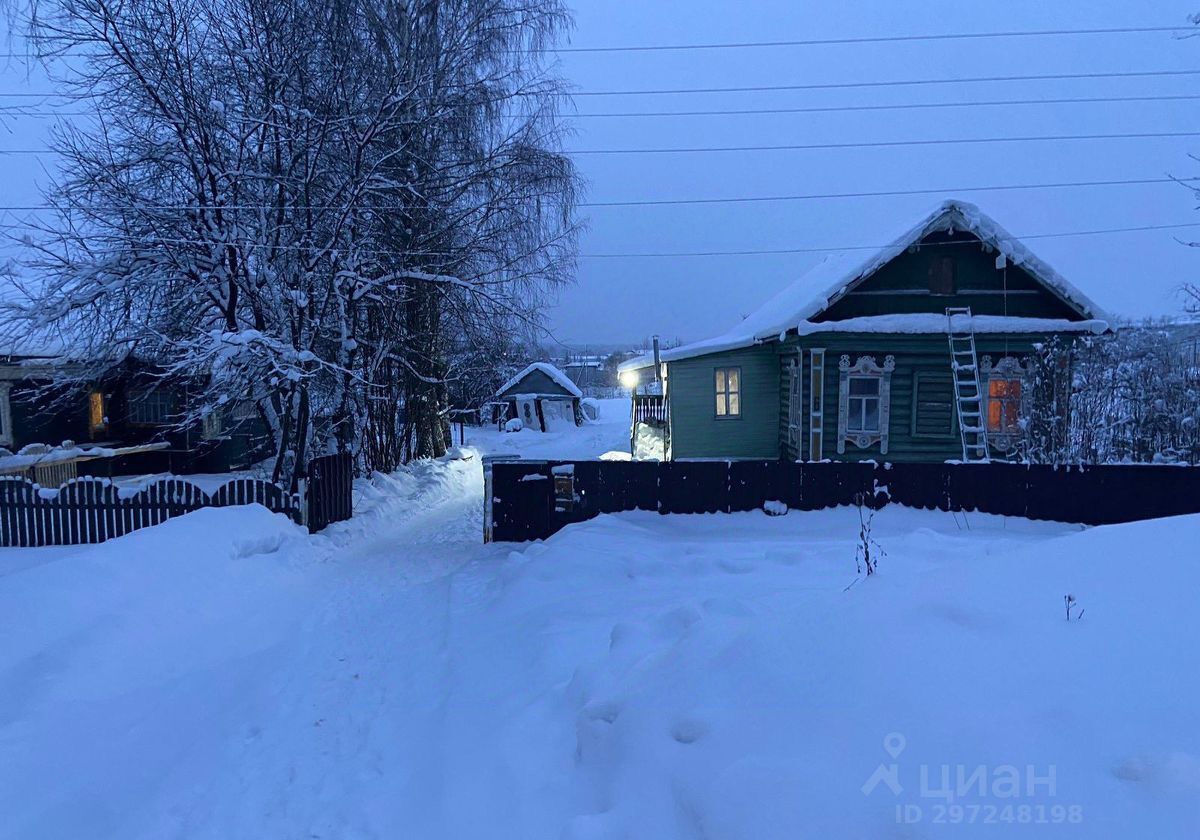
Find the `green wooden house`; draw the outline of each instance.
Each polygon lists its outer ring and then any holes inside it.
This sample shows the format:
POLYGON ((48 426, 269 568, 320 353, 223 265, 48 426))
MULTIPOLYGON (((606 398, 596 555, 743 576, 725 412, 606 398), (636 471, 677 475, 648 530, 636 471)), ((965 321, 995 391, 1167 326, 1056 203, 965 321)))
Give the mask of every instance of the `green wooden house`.
MULTIPOLYGON (((725 335, 668 350, 662 354, 669 459, 720 458, 936 462, 1006 457, 1016 453, 1031 406, 1031 353, 1050 339, 1108 332, 1106 315, 1084 294, 973 205, 951 199, 868 257, 861 252, 831 255, 725 335)), ((623 372, 647 373, 651 361, 637 358, 622 366, 623 372)))

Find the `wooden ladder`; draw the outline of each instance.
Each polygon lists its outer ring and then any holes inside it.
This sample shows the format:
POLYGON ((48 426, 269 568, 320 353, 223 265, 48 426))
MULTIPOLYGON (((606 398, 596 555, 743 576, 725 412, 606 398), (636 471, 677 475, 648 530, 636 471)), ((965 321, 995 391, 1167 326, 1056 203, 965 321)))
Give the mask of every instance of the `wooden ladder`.
POLYGON ((956 407, 964 462, 978 462, 990 460, 985 421, 982 408, 983 404, 971 310, 967 307, 956 308, 948 307, 945 311, 956 407))

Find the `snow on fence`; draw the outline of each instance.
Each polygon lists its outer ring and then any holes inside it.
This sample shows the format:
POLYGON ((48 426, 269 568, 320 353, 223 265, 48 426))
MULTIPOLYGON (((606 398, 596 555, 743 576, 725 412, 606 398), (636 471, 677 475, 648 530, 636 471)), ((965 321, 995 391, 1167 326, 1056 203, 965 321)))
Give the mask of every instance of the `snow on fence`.
POLYGON ((210 493, 180 477, 163 478, 138 488, 117 488, 106 478, 79 478, 68 481, 55 490, 43 488, 24 477, 0 476, 0 547, 18 547, 99 543, 201 508, 256 504, 286 515, 315 532, 332 523, 350 518, 352 511, 352 466, 349 455, 330 455, 310 461, 304 494, 292 493, 280 486, 261 479, 233 478, 210 493))
POLYGON ((43 489, 26 478, 0 477, 0 546, 35 546, 98 543, 206 507, 252 504, 256 503, 300 521, 300 498, 276 485, 258 479, 234 479, 210 493, 181 478, 162 479, 134 490, 118 488, 104 478, 80 478, 69 481, 55 490, 43 489))
POLYGON ((947 464, 797 463, 782 461, 710 461, 642 462, 600 461, 558 462, 497 462, 490 466, 487 521, 492 540, 519 541, 546 538, 564 526, 602 514, 639 509, 666 513, 718 513, 761 509, 768 501, 779 501, 792 509, 811 510, 855 503, 860 500, 874 508, 893 503, 922 508, 985 513, 1097 525, 1200 512, 1200 466, 1117 465, 1061 467, 996 463, 947 464))

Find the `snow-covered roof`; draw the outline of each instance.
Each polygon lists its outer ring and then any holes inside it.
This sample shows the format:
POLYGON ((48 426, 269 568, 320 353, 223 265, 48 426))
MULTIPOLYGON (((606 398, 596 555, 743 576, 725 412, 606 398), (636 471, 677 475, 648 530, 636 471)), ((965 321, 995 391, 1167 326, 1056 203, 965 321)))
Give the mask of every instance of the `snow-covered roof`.
MULTIPOLYGON (((1085 318, 1080 322, 1052 319, 974 316, 976 331, 1007 332, 1104 332, 1109 318, 1098 305, 972 203, 953 199, 942 202, 915 225, 890 238, 889 244, 866 258, 856 251, 831 253, 805 275, 778 293, 726 334, 661 352, 662 360, 669 361, 746 347, 796 331, 804 335, 813 332, 946 332, 945 315, 887 315, 818 323, 811 321, 839 299, 914 244, 936 232, 959 231, 971 233, 1001 254, 1011 264, 1018 266, 1085 318), (987 331, 980 325, 989 323, 995 328, 987 331)), ((651 363, 644 357, 622 363, 620 370, 638 369, 651 363)))
POLYGON ((1063 319, 978 315, 956 315, 948 319, 946 315, 933 313, 914 313, 859 317, 827 322, 802 322, 796 331, 801 335, 835 332, 915 334, 945 334, 951 324, 956 331, 969 330, 978 334, 1102 333, 1110 327, 1107 321, 1096 319, 1073 321, 1063 319))
POLYGON ((548 363, 542 362, 534 362, 515 375, 497 390, 497 394, 503 394, 515 386, 528 375, 535 371, 541 372, 574 397, 582 397, 582 392, 566 374, 556 367, 548 363))

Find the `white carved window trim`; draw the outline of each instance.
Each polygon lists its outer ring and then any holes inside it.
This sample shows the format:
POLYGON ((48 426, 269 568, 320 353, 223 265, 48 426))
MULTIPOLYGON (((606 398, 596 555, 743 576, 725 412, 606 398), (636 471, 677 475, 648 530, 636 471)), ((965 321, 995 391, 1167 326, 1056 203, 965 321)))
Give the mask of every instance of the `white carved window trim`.
POLYGON ((837 452, 844 455, 847 441, 864 450, 879 443, 881 454, 887 454, 888 448, 890 417, 890 393, 891 377, 895 367, 895 358, 891 355, 886 356, 882 367, 877 364, 874 356, 866 355, 858 357, 857 361, 851 366, 849 354, 842 354, 839 360, 839 398, 837 452), (871 432, 865 431, 850 431, 848 419, 849 403, 849 384, 851 377, 870 377, 879 379, 879 430, 871 432))
POLYGON ((1031 379, 1029 370, 1017 357, 1004 356, 994 364, 991 355, 984 355, 980 360, 982 399, 982 420, 987 431, 987 439, 990 447, 1003 453, 1010 452, 1016 448, 1024 436, 1023 428, 1008 432, 993 431, 990 426, 991 381, 996 380, 1018 380, 1021 384, 1021 392, 1019 405, 1020 421, 1029 417, 1031 406, 1031 379))
POLYGON ((11 383, 0 383, 0 445, 11 447, 14 440, 13 436, 11 402, 10 397, 11 383))
POLYGON ((824 377, 824 362, 825 352, 824 348, 811 348, 810 353, 810 368, 809 441, 808 458, 813 461, 820 461, 823 457, 823 447, 824 377))
POLYGON ((787 360, 786 367, 788 378, 788 392, 789 398, 787 424, 787 442, 790 447, 794 447, 798 458, 801 450, 803 401, 802 396, 802 365, 800 356, 798 352, 795 358, 787 360))

